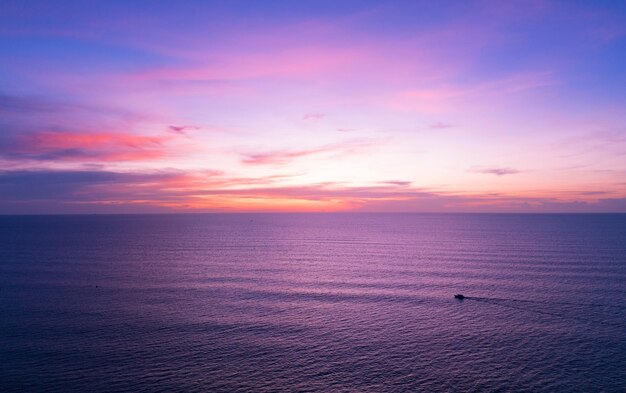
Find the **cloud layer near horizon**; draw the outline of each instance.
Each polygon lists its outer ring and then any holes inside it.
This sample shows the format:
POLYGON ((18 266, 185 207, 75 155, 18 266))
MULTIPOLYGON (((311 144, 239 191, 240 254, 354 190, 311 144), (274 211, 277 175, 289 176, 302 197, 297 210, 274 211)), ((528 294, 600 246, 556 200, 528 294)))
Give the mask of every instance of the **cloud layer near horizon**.
POLYGON ((33 1, 26 3, 8 0, 0 6, 0 213, 227 211, 396 211, 593 212, 626 211, 626 79, 626 6, 618 3, 577 4, 561 1, 393 2, 265 2, 253 5, 234 2, 193 2, 182 5, 114 1, 68 4, 33 1))
POLYGON ((132 173, 100 171, 7 171, 0 173, 0 201, 3 214, 64 213, 166 212, 180 211, 181 207, 188 211, 224 212, 229 211, 322 211, 429 212, 524 212, 531 208, 536 212, 568 212, 583 209, 589 212, 605 212, 620 211, 626 208, 626 198, 602 198, 589 202, 582 201, 565 202, 555 198, 518 198, 500 195, 461 195, 433 190, 415 188, 402 182, 390 181, 364 186, 330 183, 289 186, 276 185, 276 179, 252 179, 230 178, 219 172, 208 172, 200 176, 193 177, 177 172, 132 173))

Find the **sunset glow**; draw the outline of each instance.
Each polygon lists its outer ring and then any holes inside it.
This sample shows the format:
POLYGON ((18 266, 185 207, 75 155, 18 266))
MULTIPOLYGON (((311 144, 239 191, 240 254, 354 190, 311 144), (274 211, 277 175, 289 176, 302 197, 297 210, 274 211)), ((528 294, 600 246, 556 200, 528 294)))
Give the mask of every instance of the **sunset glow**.
POLYGON ((302 1, 146 2, 95 2, 3 1, 0 5, 0 213, 97 213, 277 211, 484 212, 626 212, 626 6, 624 2, 522 1, 389 1, 302 1))

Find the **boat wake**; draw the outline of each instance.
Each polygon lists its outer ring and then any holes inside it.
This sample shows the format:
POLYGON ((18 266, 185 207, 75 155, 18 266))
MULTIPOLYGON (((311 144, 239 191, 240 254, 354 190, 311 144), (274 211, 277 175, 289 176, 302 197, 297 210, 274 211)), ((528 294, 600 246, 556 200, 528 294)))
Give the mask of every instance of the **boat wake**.
POLYGON ((593 318, 576 315, 571 315, 571 313, 596 313, 599 311, 610 311, 614 313, 617 310, 626 310, 626 307, 617 305, 610 305, 591 303, 555 302, 546 301, 526 300, 507 298, 483 297, 478 297, 459 295, 455 295, 455 298, 462 300, 472 300, 498 306, 561 318, 591 323, 620 328, 626 328, 626 324, 609 321, 603 318, 593 318), (563 312, 547 310, 539 307, 547 307, 549 306, 569 306, 563 312))
POLYGON ((603 304, 595 303, 585 303, 563 302, 544 301, 534 300, 525 300, 510 298, 481 297, 466 296, 460 295, 464 297, 462 298, 469 299, 487 301, 503 301, 512 302, 527 303, 536 304, 559 305, 576 306, 587 307, 608 308, 612 308, 626 310, 626 306, 614 305, 603 304))

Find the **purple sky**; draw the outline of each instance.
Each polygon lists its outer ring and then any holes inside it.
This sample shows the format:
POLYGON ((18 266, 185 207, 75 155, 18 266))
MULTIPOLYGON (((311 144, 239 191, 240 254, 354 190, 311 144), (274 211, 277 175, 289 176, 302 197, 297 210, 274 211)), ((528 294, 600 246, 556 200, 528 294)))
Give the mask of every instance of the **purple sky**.
POLYGON ((626 3, 622 1, 138 1, 5 1, 0 2, 0 213, 105 213, 203 211, 598 212, 626 212, 626 3))

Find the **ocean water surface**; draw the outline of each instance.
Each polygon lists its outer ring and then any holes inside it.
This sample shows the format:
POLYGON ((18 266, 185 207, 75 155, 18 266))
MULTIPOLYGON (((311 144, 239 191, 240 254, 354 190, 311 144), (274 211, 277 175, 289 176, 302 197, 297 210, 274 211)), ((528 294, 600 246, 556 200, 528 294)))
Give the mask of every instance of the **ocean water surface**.
POLYGON ((626 392, 626 215, 300 214, 208 214, 202 215, 60 216, 0 216, 0 391, 73 391, 77 392, 160 391, 303 391, 362 392, 435 391, 626 392), (463 293, 468 299, 454 300, 455 293, 463 293))

